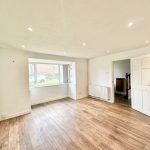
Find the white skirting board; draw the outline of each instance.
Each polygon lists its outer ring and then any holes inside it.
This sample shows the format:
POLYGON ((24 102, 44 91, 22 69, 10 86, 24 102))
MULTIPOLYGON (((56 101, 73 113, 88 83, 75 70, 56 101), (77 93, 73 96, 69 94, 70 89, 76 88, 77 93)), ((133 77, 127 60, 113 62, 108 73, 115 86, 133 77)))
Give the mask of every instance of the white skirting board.
POLYGON ((59 99, 69 98, 66 96, 64 97, 60 97, 50 98, 38 100, 36 101, 35 99, 32 103, 31 106, 44 103, 52 101, 61 100, 59 99))
POLYGON ((31 110, 27 110, 27 111, 17 113, 10 115, 1 115, 0 117, 0 121, 1 121, 13 118, 24 115, 31 113, 31 110))

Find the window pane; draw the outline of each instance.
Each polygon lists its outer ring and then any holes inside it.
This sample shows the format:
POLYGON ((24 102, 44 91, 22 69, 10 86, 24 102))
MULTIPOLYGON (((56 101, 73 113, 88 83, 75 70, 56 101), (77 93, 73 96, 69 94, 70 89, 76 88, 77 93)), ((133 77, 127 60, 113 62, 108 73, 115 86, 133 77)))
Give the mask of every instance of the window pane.
POLYGON ((60 84, 59 83, 59 70, 58 65, 48 64, 37 64, 36 67, 37 74, 36 79, 36 85, 39 86, 54 85, 60 84))

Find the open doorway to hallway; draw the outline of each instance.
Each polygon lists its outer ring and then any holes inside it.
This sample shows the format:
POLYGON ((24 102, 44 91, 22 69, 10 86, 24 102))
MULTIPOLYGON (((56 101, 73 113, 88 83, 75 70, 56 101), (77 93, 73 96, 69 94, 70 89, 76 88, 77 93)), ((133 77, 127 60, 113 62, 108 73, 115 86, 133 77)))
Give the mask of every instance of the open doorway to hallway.
POLYGON ((113 81, 114 85, 114 99, 115 103, 124 104, 130 106, 131 106, 131 72, 130 63, 130 59, 128 59, 124 60, 114 61, 114 69, 113 67, 114 71, 113 70, 114 74, 114 83, 113 81))

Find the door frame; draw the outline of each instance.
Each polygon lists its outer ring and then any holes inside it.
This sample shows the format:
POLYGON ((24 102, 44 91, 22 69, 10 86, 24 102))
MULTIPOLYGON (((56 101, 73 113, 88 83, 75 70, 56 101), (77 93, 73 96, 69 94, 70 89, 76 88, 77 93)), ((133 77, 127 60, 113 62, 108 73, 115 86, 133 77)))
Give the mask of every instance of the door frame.
MULTIPOLYGON (((132 74, 132 70, 131 67, 132 69, 131 62, 131 58, 124 58, 126 59, 113 60, 111 66, 111 68, 112 72, 111 70, 112 75, 110 76, 112 77, 111 84, 111 88, 112 86, 111 90, 111 94, 112 92, 111 97, 111 102, 114 103, 115 103, 115 96, 114 91, 115 93, 114 80, 114 64, 116 61, 129 60, 130 60, 130 71, 132 74)), ((132 93, 131 95, 131 107, 132 105, 132 93)), ((130 81, 132 82, 132 75, 131 73, 131 77, 130 81)), ((131 89, 132 91, 132 87, 131 85, 131 89)))

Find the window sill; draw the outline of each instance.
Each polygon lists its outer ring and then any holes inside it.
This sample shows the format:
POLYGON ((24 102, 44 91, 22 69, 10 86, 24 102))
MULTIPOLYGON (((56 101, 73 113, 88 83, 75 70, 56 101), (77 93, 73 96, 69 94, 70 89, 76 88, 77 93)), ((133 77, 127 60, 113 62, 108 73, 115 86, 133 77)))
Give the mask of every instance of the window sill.
POLYGON ((30 89, 39 88, 52 87, 57 86, 66 85, 70 83, 60 83, 62 84, 51 85, 39 86, 34 86, 28 88, 30 89))

